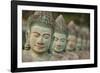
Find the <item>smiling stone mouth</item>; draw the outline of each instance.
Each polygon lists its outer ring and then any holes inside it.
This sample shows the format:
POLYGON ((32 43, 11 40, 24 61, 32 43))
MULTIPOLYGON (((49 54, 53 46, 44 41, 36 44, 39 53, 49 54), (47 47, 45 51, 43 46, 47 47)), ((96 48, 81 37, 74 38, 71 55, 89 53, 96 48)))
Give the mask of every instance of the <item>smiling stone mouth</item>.
POLYGON ((57 45, 56 48, 60 48, 62 47, 57 45))
POLYGON ((34 45, 39 48, 44 48, 44 45, 34 45))

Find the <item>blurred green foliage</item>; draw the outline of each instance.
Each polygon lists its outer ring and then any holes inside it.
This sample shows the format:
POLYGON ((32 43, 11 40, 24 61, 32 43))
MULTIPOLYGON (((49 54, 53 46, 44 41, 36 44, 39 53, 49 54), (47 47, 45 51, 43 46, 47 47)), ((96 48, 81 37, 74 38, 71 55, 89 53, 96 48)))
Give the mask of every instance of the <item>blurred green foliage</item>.
MULTIPOLYGON (((58 15, 59 16, 61 14, 62 14, 65 20, 66 24, 66 25, 72 20, 74 20, 76 25, 83 26, 85 26, 89 28, 90 26, 90 14, 88 13, 75 13, 61 12, 53 12, 54 19, 56 19, 58 15)), ((35 12, 36 11, 30 11, 24 10, 22 13, 22 15, 23 19, 27 20, 28 16, 29 16, 35 12)))

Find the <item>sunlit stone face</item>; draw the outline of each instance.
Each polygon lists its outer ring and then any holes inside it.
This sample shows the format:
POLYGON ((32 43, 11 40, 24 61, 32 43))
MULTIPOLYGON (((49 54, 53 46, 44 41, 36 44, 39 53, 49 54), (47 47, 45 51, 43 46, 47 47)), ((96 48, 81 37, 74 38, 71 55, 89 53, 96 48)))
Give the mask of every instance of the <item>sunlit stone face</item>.
POLYGON ((35 25, 31 27, 30 40, 30 46, 32 50, 38 53, 42 53, 48 50, 51 40, 51 32, 52 32, 50 28, 48 27, 43 27, 36 24, 35 25))
POLYGON ((52 47, 53 50, 57 52, 61 52, 65 49, 66 45, 66 35, 64 34, 55 32, 54 35, 54 39, 52 47))
POLYGON ((74 35, 68 35, 67 42, 67 46, 66 50, 71 50, 75 49, 76 45, 76 36, 74 35))

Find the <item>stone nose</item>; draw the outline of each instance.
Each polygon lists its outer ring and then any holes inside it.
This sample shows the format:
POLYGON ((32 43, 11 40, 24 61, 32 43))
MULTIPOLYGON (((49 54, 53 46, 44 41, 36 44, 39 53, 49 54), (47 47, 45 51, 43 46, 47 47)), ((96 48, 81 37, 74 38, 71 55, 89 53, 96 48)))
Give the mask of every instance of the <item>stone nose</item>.
POLYGON ((43 37, 41 36, 37 39, 37 43, 43 43, 43 37))

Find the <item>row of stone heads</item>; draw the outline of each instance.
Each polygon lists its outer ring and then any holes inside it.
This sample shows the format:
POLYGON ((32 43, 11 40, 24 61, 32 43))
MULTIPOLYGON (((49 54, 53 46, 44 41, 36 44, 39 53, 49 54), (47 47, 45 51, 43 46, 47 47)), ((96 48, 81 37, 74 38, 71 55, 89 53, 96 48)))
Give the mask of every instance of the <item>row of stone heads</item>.
POLYGON ((26 38, 25 36, 26 40, 25 47, 26 49, 30 47, 31 43, 34 44, 38 44, 36 43, 41 42, 47 44, 48 42, 49 46, 49 47, 54 48, 59 48, 55 50, 57 51, 61 51, 64 50, 65 46, 67 50, 82 50, 86 49, 86 50, 88 49, 89 51, 90 47, 90 32, 88 27, 81 27, 76 24, 75 23, 72 19, 67 25, 65 22, 65 20, 62 14, 58 14, 60 15, 55 19, 54 20, 52 12, 48 12, 36 11, 38 12, 33 12, 35 13, 29 16, 27 21, 26 24, 25 34, 26 38), (46 29, 48 28, 52 30, 51 33, 50 30, 46 29), (44 33, 46 33, 46 36, 44 36, 44 33), (58 49, 61 48, 63 49, 58 49), (31 33, 32 31, 32 35, 31 33), (41 39, 42 37, 42 41, 41 39), (48 33, 50 34, 47 34, 48 33))

